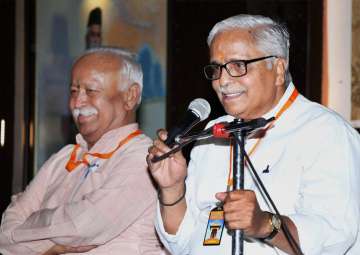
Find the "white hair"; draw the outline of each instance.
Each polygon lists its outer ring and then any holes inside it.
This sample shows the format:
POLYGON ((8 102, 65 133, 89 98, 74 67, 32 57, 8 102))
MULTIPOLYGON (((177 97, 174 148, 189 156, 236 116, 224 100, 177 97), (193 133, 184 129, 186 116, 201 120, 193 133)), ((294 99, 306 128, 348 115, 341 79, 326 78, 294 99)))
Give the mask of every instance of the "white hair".
POLYGON ((285 67, 286 71, 285 78, 285 85, 287 86, 292 80, 291 75, 288 69, 289 61, 289 57, 290 37, 286 26, 274 21, 270 18, 258 15, 239 14, 239 15, 233 16, 219 22, 213 27, 208 36, 207 41, 209 47, 217 34, 221 32, 237 29, 251 29, 251 34, 254 40, 256 47, 265 54, 271 55, 283 58, 285 61, 285 67))
POLYGON ((136 59, 137 55, 126 49, 117 47, 100 46, 102 47, 98 47, 92 48, 87 50, 76 59, 74 63, 75 63, 80 59, 85 56, 92 54, 108 54, 118 59, 120 63, 122 63, 121 67, 120 67, 119 71, 122 76, 127 77, 128 81, 126 84, 119 84, 119 91, 123 91, 129 88, 131 84, 135 83, 139 84, 140 88, 140 95, 139 99, 137 103, 139 105, 141 102, 141 98, 143 87, 143 73, 141 65, 136 59))

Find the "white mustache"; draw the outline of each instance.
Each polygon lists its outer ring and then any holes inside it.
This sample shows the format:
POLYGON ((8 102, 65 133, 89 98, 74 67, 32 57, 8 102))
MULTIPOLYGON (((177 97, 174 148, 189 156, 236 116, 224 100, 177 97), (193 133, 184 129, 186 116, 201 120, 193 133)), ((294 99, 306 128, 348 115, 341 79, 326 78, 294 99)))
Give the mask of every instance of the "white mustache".
POLYGON ((219 91, 223 94, 233 94, 242 93, 247 91, 247 89, 242 86, 236 85, 226 84, 224 85, 220 85, 219 87, 219 91))
POLYGON ((84 106, 86 107, 77 108, 73 109, 72 112, 73 117, 76 119, 80 116, 79 115, 87 116, 94 115, 98 114, 98 112, 96 108, 89 106, 84 106))

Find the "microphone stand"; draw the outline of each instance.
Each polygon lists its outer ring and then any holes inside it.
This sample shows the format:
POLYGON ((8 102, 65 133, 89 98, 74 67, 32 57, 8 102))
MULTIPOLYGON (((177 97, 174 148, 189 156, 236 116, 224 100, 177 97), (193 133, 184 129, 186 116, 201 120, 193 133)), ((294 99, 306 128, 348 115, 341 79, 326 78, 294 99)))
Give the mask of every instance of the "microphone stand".
MULTIPOLYGON (((260 177, 256 171, 251 161, 249 156, 245 150, 245 138, 249 131, 244 129, 233 133, 233 137, 235 138, 235 142, 233 150, 234 159, 233 162, 233 190, 244 189, 244 177, 245 159, 249 166, 251 171, 255 177, 256 181, 259 185, 260 190, 263 192, 278 218, 281 219, 281 215, 272 199, 271 198, 260 177)), ((232 237, 232 255, 243 255, 243 244, 244 238, 242 230, 235 230, 232 237)), ((291 247, 292 251, 297 255, 304 255, 300 247, 295 240, 287 226, 285 222, 282 222, 281 227, 287 241, 291 247)))
MULTIPOLYGON (((247 135, 247 129, 242 129, 231 134, 235 137, 234 141, 233 152, 234 157, 233 160, 233 190, 244 190, 244 180, 245 158, 245 139, 247 135)), ((243 255, 244 249, 244 235, 243 230, 237 230, 239 229, 233 231, 232 236, 232 255, 243 255)), ((241 123, 241 120, 236 120, 235 122, 241 123)))
MULTIPOLYGON (((281 219, 281 215, 272 199, 271 198, 260 177, 257 173, 251 161, 249 156, 245 150, 245 140, 247 136, 253 130, 245 128, 243 128, 231 133, 234 139, 233 154, 234 155, 233 162, 233 190, 240 190, 244 189, 244 181, 245 159, 248 163, 251 171, 254 175, 257 182, 259 184, 260 190, 262 190, 278 218, 281 219)), ((242 230, 234 230, 232 234, 232 255, 243 255, 244 234, 242 230)), ((285 222, 282 222, 281 227, 287 241, 296 255, 302 255, 304 254, 292 235, 285 222)), ((244 121, 238 120, 234 120, 238 123, 242 123, 244 121)))
MULTIPOLYGON (((250 159, 245 150, 245 140, 248 135, 258 128, 264 127, 264 126, 275 118, 266 119, 256 119, 246 122, 241 120, 235 119, 226 130, 234 139, 233 153, 234 157, 233 160, 233 190, 239 190, 244 189, 244 180, 245 158, 251 171, 254 175, 256 181, 259 185, 260 190, 264 193, 268 201, 278 217, 281 219, 281 215, 271 198, 255 169, 250 159)), ((177 139, 177 145, 169 151, 161 156, 152 158, 153 163, 163 160, 174 153, 181 150, 183 147, 196 140, 205 139, 212 137, 217 137, 214 133, 210 132, 211 128, 209 128, 197 134, 184 136, 177 139)), ((234 230, 232 233, 232 255, 243 255, 244 234, 242 230, 234 230)), ((284 222, 282 222, 281 227, 287 241, 295 254, 300 255, 304 254, 284 222)))

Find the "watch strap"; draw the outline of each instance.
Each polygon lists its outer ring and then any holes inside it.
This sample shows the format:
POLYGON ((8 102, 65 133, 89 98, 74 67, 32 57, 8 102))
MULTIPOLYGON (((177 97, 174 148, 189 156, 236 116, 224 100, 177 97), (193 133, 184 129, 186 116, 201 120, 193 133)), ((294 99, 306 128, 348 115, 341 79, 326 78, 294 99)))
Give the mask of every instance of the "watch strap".
MULTIPOLYGON (((277 234, 280 230, 280 229, 279 225, 278 227, 275 226, 273 221, 273 217, 278 217, 274 214, 269 212, 270 217, 269 220, 269 224, 271 225, 272 229, 272 230, 269 235, 263 238, 260 239, 263 241, 269 241, 273 239, 277 234)), ((278 220, 280 220, 279 218, 278 220)))

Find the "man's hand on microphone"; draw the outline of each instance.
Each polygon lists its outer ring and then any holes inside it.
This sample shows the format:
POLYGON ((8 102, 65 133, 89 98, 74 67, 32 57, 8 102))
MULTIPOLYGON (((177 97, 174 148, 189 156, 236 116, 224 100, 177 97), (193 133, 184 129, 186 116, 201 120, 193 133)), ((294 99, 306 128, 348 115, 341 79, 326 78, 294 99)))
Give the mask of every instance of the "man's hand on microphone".
POLYGON ((180 151, 173 154, 169 157, 163 160, 153 163, 152 160, 155 156, 159 157, 171 149, 164 143, 167 137, 167 132, 164 130, 158 130, 158 139, 154 140, 153 146, 149 147, 149 153, 147 157, 147 164, 148 162, 150 172, 158 186, 159 190, 159 196, 160 204, 162 205, 160 209, 165 229, 169 234, 175 234, 185 214, 187 206, 184 197, 186 191, 185 188, 185 180, 187 173, 187 165, 185 159, 180 151))
POLYGON ((160 156, 169 151, 170 149, 164 142, 167 136, 167 131, 160 129, 162 130, 158 130, 158 137, 160 138, 154 140, 153 145, 148 149, 149 153, 147 157, 147 162, 149 166, 150 171, 153 177, 162 191, 169 191, 177 186, 183 186, 187 171, 186 161, 181 152, 181 151, 171 155, 167 158, 154 164, 151 160, 156 156, 160 156))

